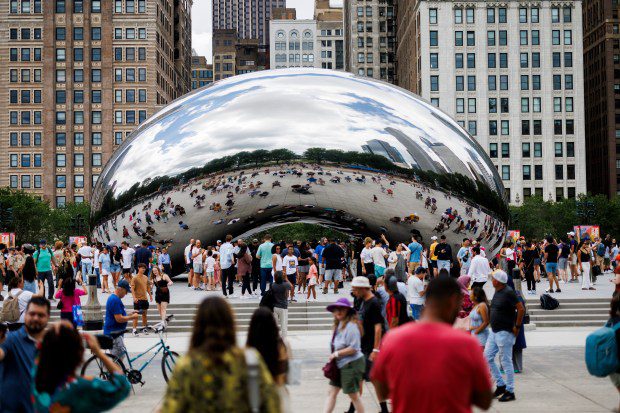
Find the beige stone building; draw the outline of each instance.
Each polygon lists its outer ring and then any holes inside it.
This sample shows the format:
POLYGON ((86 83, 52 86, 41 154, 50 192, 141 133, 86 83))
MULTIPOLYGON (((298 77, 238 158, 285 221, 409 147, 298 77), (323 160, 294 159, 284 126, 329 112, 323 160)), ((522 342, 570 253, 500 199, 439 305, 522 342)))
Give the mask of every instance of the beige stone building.
POLYGON ((265 70, 267 65, 266 58, 266 54, 259 45, 259 39, 243 39, 238 37, 238 32, 234 29, 216 29, 213 33, 213 77, 214 81, 224 79, 235 75, 252 72, 260 70, 265 70))
POLYGON ((201 56, 193 55, 192 60, 191 85, 191 89, 194 90, 210 84, 213 82, 213 64, 208 64, 205 56, 201 56))
POLYGON ((191 0, 147 0, 79 1, 8 0, 0 3, 0 89, 0 185, 31 192, 48 199, 53 206, 61 206, 68 202, 81 202, 88 199, 103 167, 115 149, 138 125, 164 105, 191 89, 191 0))

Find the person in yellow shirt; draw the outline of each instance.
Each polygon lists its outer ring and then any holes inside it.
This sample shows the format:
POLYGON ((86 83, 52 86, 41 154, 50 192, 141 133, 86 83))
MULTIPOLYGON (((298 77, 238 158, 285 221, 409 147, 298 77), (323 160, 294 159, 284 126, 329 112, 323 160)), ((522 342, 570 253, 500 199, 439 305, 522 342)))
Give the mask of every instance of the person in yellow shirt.
POLYGON ((438 245, 437 239, 436 235, 431 237, 432 242, 429 249, 429 267, 432 268, 433 274, 435 278, 438 274, 437 261, 438 258, 435 251, 437 245, 438 245))

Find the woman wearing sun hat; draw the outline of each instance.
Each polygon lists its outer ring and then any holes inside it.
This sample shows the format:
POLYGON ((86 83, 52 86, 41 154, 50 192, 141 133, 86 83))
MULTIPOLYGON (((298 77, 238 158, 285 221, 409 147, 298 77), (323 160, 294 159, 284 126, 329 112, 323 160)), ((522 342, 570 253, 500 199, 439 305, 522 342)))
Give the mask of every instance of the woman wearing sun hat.
POLYGON ((343 297, 327 307, 328 311, 332 312, 334 316, 334 331, 332 343, 332 353, 329 357, 330 361, 335 360, 340 373, 338 380, 330 380, 330 386, 328 396, 325 403, 325 413, 331 413, 334 408, 337 396, 340 390, 349 396, 354 407, 357 412, 363 413, 364 409, 361 399, 361 385, 365 369, 365 362, 361 348, 361 328, 357 320, 356 312, 351 302, 343 297))

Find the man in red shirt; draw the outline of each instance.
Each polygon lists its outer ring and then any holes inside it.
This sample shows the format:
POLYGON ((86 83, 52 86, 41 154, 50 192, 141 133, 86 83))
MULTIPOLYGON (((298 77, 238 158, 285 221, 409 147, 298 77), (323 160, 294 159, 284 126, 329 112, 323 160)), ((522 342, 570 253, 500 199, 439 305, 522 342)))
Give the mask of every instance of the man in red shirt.
POLYGON ((479 346, 478 341, 464 332, 451 328, 461 306, 462 296, 457 282, 451 277, 437 277, 432 280, 427 288, 425 310, 420 322, 407 324, 390 331, 383 340, 371 374, 371 378, 376 389, 377 395, 381 399, 391 398, 394 413, 430 412, 439 413, 444 412, 448 413, 471 412, 473 405, 485 410, 490 407, 493 395, 488 367, 479 346))

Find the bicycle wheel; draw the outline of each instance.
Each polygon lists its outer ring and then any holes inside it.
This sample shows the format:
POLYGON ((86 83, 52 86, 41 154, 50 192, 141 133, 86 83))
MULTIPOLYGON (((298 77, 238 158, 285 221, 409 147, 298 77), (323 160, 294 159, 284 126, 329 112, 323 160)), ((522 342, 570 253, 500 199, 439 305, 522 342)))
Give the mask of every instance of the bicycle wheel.
POLYGON ((171 377, 176 363, 179 357, 179 354, 173 351, 167 351, 162 358, 161 366, 162 368, 162 373, 164 378, 167 383, 171 377))
MULTIPOLYGON (((108 381, 110 377, 110 373, 108 371, 105 367, 102 361, 94 355, 86 361, 83 366, 80 375, 83 377, 93 377, 108 381)), ((124 375, 126 375, 126 369, 122 361, 117 357, 113 355, 107 354, 108 357, 116 364, 120 366, 124 375)))

